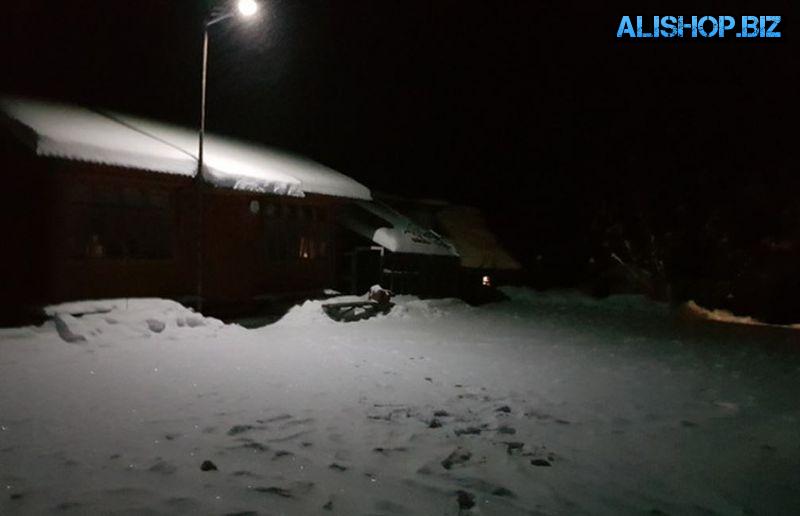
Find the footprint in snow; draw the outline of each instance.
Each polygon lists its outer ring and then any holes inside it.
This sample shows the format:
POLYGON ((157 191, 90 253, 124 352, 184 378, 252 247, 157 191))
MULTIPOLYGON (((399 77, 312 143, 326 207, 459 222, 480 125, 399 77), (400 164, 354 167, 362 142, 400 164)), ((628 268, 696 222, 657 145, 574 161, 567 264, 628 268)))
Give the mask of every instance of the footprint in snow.
POLYGON ((309 493, 314 486, 314 483, 308 482, 298 481, 285 486, 263 486, 251 488, 253 491, 269 495, 285 498, 296 499, 309 493))
POLYGON ((442 467, 447 470, 451 469, 455 466, 462 466, 466 464, 472 457, 472 453, 464 448, 458 447, 446 458, 441 462, 442 467))
POLYGON ((373 448, 373 452, 381 454, 387 456, 395 453, 396 452, 406 452, 409 450, 405 447, 398 447, 390 448, 378 447, 373 448))
POLYGON ((259 429, 263 429, 263 427, 256 427, 252 425, 246 424, 241 424, 239 425, 235 425, 228 430, 227 435, 230 436, 235 436, 243 433, 248 432, 257 428, 259 429))
POLYGON ((231 473, 231 475, 236 477, 253 478, 261 478, 261 475, 255 473, 248 470, 238 470, 231 473))
POLYGON ((506 487, 476 478, 457 478, 457 483, 463 487, 491 495, 506 498, 516 498, 516 494, 506 487))
POLYGON ((262 424, 266 424, 278 422, 290 419, 293 417, 289 414, 283 414, 276 416, 265 419, 261 419, 257 420, 257 423, 262 424))
POLYGON ((286 450, 280 450, 276 451, 272 459, 273 460, 277 460, 282 458, 294 456, 295 455, 291 452, 286 450))
POLYGON ((248 440, 248 442, 244 442, 243 444, 233 447, 233 449, 242 449, 249 450, 253 452, 257 452, 262 453, 270 450, 269 446, 263 444, 255 441, 248 440))
POLYGON ((148 471, 162 475, 172 475, 177 471, 177 467, 173 464, 169 462, 162 459, 157 459, 153 465, 148 468, 148 471))
POLYGON ((482 432, 488 425, 483 425, 480 427, 470 426, 463 428, 455 429, 453 433, 457 436, 468 435, 480 435, 482 432))

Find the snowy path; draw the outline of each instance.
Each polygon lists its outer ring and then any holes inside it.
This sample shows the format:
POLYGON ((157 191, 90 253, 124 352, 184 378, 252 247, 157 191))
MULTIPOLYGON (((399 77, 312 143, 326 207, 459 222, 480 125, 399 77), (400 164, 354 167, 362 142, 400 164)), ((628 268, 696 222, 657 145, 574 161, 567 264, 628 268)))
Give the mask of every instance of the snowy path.
POLYGON ((800 512, 800 400, 796 397, 800 376, 800 333, 747 328, 677 324, 664 308, 633 297, 596 301, 569 294, 542 295, 512 290, 514 301, 476 309, 451 300, 423 301, 403 297, 390 315, 353 324, 332 323, 313 302, 295 309, 279 323, 253 331, 199 319, 175 304, 66 319, 87 340, 66 344, 51 323, 36 329, 0 330, 0 514, 72 513, 77 514, 426 514, 795 514, 800 512), (201 471, 203 461, 211 461, 217 470, 201 471))

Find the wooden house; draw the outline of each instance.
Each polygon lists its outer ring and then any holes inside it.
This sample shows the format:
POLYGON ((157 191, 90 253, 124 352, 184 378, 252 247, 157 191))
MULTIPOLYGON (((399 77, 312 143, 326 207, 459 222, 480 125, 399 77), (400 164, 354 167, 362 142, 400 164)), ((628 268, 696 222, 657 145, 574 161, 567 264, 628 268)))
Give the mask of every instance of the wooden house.
POLYGON ((0 190, 0 231, 5 241, 0 258, 0 315, 5 322, 18 321, 26 313, 45 304, 78 299, 147 296, 196 301, 199 281, 205 306, 216 311, 235 306, 240 309, 275 293, 316 291, 334 284, 340 244, 336 222, 344 206, 353 201, 370 201, 369 189, 348 177, 315 162, 253 144, 207 134, 202 181, 197 179, 197 136, 194 131, 116 113, 110 113, 62 104, 7 97, 0 99, 0 160, 4 185, 0 190))

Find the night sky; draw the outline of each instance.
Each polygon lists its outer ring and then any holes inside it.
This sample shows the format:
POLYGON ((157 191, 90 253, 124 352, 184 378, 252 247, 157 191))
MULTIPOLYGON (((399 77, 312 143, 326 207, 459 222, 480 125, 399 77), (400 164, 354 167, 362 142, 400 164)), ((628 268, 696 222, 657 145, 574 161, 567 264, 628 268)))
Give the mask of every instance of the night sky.
MULTIPOLYGON (((543 252, 575 257, 595 209, 605 201, 631 198, 650 205, 694 198, 699 204, 736 203, 740 193, 760 188, 789 191, 796 173, 798 65, 790 2, 694 2, 691 9, 665 2, 612 6, 549 0, 500 2, 351 0, 267 0, 262 17, 254 22, 226 21, 211 29, 207 129, 298 151, 342 171, 378 191, 470 203, 483 207, 509 245, 528 263, 543 252), (617 40, 616 31, 621 15, 782 14, 781 40, 617 40)), ((202 0, 56 1, 33 0, 5 6, 0 85, 2 91, 67 100, 192 125, 198 120, 202 0)))

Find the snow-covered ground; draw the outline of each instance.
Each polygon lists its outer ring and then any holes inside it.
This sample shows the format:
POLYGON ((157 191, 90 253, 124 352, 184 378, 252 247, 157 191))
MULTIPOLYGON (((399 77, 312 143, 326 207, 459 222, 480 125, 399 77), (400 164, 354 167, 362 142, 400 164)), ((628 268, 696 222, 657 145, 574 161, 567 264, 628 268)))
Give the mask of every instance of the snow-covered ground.
POLYGON ((356 323, 334 323, 322 313, 319 302, 307 302, 273 325, 251 331, 203 318, 169 301, 130 300, 93 306, 107 312, 73 317, 87 306, 60 307, 57 323, 0 332, 0 514, 229 514, 455 515, 578 514, 800 514, 800 335, 797 331, 678 321, 665 307, 631 296, 598 301, 567 293, 540 294, 518 289, 508 291, 513 300, 475 309, 454 300, 423 301, 402 296, 391 314, 356 323))

